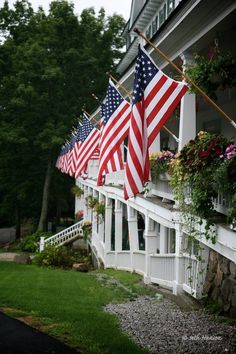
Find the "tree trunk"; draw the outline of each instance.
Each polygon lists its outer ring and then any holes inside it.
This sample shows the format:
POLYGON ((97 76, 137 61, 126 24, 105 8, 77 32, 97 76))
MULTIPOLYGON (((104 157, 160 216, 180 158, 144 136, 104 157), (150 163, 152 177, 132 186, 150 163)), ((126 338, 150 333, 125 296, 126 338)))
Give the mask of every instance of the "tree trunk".
POLYGON ((51 158, 49 158, 45 178, 43 192, 42 204, 41 211, 40 219, 38 225, 37 231, 46 231, 46 224, 47 220, 48 208, 49 195, 51 179, 52 171, 52 163, 51 158))
POLYGON ((15 208, 16 214, 16 239, 19 239, 21 236, 21 216, 20 201, 18 200, 16 200, 16 210, 15 208))

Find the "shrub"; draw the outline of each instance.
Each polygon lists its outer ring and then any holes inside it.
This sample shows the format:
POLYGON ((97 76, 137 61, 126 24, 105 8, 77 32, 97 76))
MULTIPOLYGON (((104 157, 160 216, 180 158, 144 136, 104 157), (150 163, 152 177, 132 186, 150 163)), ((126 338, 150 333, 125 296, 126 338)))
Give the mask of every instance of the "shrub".
POLYGON ((74 262, 75 263, 85 263, 89 266, 90 265, 89 258, 87 252, 82 253, 84 252, 77 253, 70 249, 64 246, 58 247, 52 245, 48 245, 42 252, 37 254, 34 258, 33 263, 39 266, 54 267, 59 267, 65 269, 71 268, 74 262))
POLYGON ((26 252, 36 252, 39 246, 40 237, 44 237, 47 238, 53 235, 52 234, 51 232, 44 232, 38 231, 34 233, 23 238, 19 246, 20 250, 26 252))

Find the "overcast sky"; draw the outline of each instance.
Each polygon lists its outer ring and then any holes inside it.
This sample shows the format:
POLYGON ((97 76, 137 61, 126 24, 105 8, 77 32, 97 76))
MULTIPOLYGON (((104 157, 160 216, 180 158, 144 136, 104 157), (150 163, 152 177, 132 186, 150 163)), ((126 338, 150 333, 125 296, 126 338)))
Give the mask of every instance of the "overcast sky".
MULTIPOLYGON (((74 5, 75 12, 78 16, 84 8, 94 7, 96 12, 102 7, 104 7, 106 14, 107 15, 111 15, 115 13, 122 15, 127 21, 129 19, 131 4, 132 0, 71 0, 71 1, 74 5)), ((48 10, 51 0, 29 0, 35 10, 41 5, 44 9, 46 11, 48 10)), ((8 0, 9 4, 12 5, 15 1, 16 0, 8 0)), ((0 6, 1 8, 5 0, 0 0, 0 6)))

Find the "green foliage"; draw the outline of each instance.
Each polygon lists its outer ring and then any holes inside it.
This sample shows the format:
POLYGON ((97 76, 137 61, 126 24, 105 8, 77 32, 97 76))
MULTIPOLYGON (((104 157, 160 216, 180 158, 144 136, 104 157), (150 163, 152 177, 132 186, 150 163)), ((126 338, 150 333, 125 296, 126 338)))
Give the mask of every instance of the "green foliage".
POLYGON ((217 164, 220 163, 220 156, 223 155, 225 149, 228 143, 227 139, 220 135, 212 134, 206 132, 200 131, 194 140, 190 140, 183 148, 180 153, 178 157, 183 173, 190 176, 194 176, 195 173, 202 169, 215 163, 217 164))
POLYGON ((53 234, 50 232, 38 232, 40 231, 36 232, 23 238, 19 245, 20 250, 26 252, 35 252, 38 250, 39 246, 39 242, 41 237, 49 238, 53 234))
MULTIPOLYGON (((110 286, 105 286, 89 273, 84 273, 69 271, 64 271, 60 269, 50 269, 42 267, 19 265, 9 262, 2 262, 0 269, 0 302, 2 306, 14 308, 26 312, 34 318, 43 320, 48 326, 43 327, 47 333, 53 336, 84 353, 112 353, 121 354, 125 353, 134 354, 148 353, 145 350, 140 348, 124 334, 122 332, 115 316, 109 314, 104 311, 104 306, 112 302, 123 302, 131 297, 124 288, 115 286, 111 282, 110 286)), ((127 287, 133 283, 145 295, 145 288, 138 287, 142 277, 129 273, 125 272, 126 282, 121 279, 119 281, 127 287)), ((114 273, 113 277, 117 277, 114 273)))
POLYGON ((44 250, 36 255, 35 256, 33 260, 34 264, 38 265, 39 266, 54 267, 58 267, 66 269, 72 267, 73 263, 85 263, 89 266, 92 267, 91 266, 88 255, 84 253, 80 252, 75 252, 69 248, 65 247, 62 246, 58 247, 51 245, 47 245, 44 250))
POLYGON ((171 184, 174 190, 175 197, 178 201, 186 224, 190 235, 199 236, 199 231, 196 230, 196 222, 201 225, 205 218, 206 224, 204 233, 206 238, 215 242, 215 232, 213 226, 216 219, 214 200, 217 196, 219 191, 214 183, 215 171, 221 166, 224 159, 224 153, 226 148, 229 143, 223 136, 211 134, 206 132, 200 132, 196 137, 183 147, 176 160, 172 160, 172 165, 171 184), (186 201, 186 192, 188 193, 186 201))
POLYGON ((95 198, 91 196, 89 196, 88 199, 88 204, 89 208, 94 209, 99 202, 98 198, 95 198))
POLYGON ((103 219, 105 216, 105 204, 102 202, 100 202, 96 204, 94 209, 97 214, 97 216, 101 216, 103 219))
POLYGON ((78 198, 82 198, 81 197, 84 193, 83 189, 78 186, 77 187, 76 185, 72 187, 71 190, 72 194, 78 197, 78 198))
POLYGON ((0 162, 1 166, 0 183, 0 219, 3 225, 7 223, 12 226, 18 219, 33 218, 38 222, 41 209, 44 200, 44 219, 42 223, 46 224, 47 209, 50 216, 57 217, 66 209, 71 212, 69 191, 73 181, 69 182, 67 176, 58 177, 58 172, 53 170, 61 145, 65 140, 73 124, 77 124, 77 118, 85 104, 88 111, 93 110, 97 104, 91 96, 91 92, 101 97, 105 92, 107 84, 107 77, 105 73, 114 69, 116 62, 121 56, 120 49, 124 46, 120 35, 125 21, 116 15, 107 18, 102 10, 97 18, 93 10, 84 10, 79 20, 74 13, 73 4, 67 1, 52 1, 48 15, 41 9, 35 13, 27 0, 15 2, 14 8, 10 8, 6 1, 0 9, 0 36, 4 38, 0 45, 0 113, 1 117, 0 126, 0 162), (47 191, 42 199, 43 190, 47 191), (51 181, 45 189, 47 181, 51 181))
POLYGON ((88 200, 88 204, 89 208, 93 209, 97 214, 97 216, 101 216, 103 219, 105 215, 105 206, 104 202, 99 202, 99 199, 97 198, 95 198, 91 196, 89 196, 88 200))
MULTIPOLYGON (((204 92, 214 99, 217 99, 216 91, 220 88, 222 89, 235 87, 236 85, 235 68, 236 60, 230 53, 226 54, 220 53, 218 49, 215 54, 210 59, 198 54, 195 54, 195 63, 190 67, 186 69, 186 73, 196 85, 200 87, 204 92)), ((197 93, 193 86, 192 91, 197 93)))
POLYGON ((83 233, 83 237, 85 241, 86 241, 91 234, 92 228, 92 223, 89 221, 85 221, 82 226, 83 233))

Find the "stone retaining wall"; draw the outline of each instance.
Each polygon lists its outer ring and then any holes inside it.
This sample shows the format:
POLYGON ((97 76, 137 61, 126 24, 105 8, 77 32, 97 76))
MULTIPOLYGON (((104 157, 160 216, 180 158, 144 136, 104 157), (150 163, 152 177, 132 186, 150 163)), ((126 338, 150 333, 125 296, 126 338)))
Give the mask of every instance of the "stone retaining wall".
POLYGON ((209 253, 208 268, 205 283, 203 288, 204 292, 208 297, 208 299, 216 303, 222 308, 222 312, 228 315, 233 318, 236 318, 236 264, 218 253, 212 250, 209 253))

